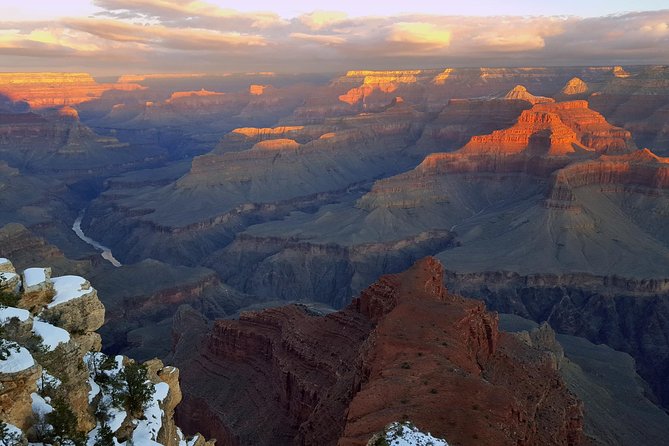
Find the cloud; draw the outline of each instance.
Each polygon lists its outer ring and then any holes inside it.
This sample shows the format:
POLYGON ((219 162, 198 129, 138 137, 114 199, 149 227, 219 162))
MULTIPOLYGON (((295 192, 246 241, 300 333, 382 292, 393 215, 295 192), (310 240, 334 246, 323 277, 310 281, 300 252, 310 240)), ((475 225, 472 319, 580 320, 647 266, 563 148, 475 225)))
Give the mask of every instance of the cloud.
POLYGON ((330 11, 316 11, 309 14, 304 14, 297 19, 311 30, 316 31, 335 25, 344 21, 347 19, 347 14, 342 12, 330 11))
POLYGON ((267 45, 267 41, 264 37, 257 35, 245 35, 233 32, 223 33, 205 29, 168 27, 161 25, 144 25, 105 19, 81 19, 74 18, 63 20, 63 24, 67 27, 88 33, 97 37, 118 42, 132 42, 174 49, 191 50, 221 50, 233 47, 242 47, 263 46, 267 45))
POLYGON ((449 45, 451 40, 451 32, 432 23, 420 22, 400 22, 392 25, 390 34, 387 39, 390 42, 408 43, 428 46, 433 47, 444 47, 449 45))
POLYGON ((53 22, 36 21, 0 22, 0 55, 0 70, 11 70, 42 65, 44 70, 54 66, 57 57, 65 68, 68 60, 77 60, 78 66, 88 63, 90 72, 109 67, 117 71, 158 71, 178 68, 195 71, 341 71, 358 68, 396 68, 460 66, 657 64, 669 61, 669 10, 635 13, 589 18, 567 17, 473 17, 414 14, 385 17, 348 17, 342 13, 319 11, 285 20, 270 12, 246 13, 225 9, 204 1, 148 0, 96 0, 100 13, 90 17, 63 18, 53 22))
POLYGON ((159 0, 94 0, 95 4, 105 10, 102 14, 111 15, 118 18, 131 19, 152 19, 165 24, 178 25, 235 29, 240 28, 257 28, 261 29, 285 23, 277 14, 270 12, 242 13, 232 9, 225 9, 209 3, 201 1, 159 0))
POLYGON ((324 45, 338 45, 342 44, 346 42, 345 38, 341 36, 331 35, 316 34, 298 33, 292 33, 288 36, 292 38, 324 45))

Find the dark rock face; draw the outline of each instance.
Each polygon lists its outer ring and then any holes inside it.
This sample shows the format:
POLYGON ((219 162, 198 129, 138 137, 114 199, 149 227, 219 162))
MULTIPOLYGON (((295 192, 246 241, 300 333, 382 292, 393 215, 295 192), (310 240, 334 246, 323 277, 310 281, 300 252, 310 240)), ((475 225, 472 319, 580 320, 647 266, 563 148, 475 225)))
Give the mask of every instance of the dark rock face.
POLYGON ((421 427, 458 444, 477 439, 477 444, 568 445, 583 444, 581 404, 566 389, 548 356, 497 330, 497 316, 486 311, 483 303, 448 294, 443 285, 443 269, 437 260, 427 257, 402 274, 383 276, 343 310, 326 316, 316 315, 304 307, 296 305, 242 314, 239 320, 219 320, 202 339, 195 353, 178 339, 173 359, 181 365, 186 406, 199 408, 187 429, 220 435, 222 444, 283 444, 364 445, 372 435, 393 420, 408 417, 421 427))
POLYGON ((484 300, 491 308, 501 312, 512 313, 537 321, 548 321, 557 332, 588 338, 591 342, 606 344, 617 350, 625 351, 635 358, 639 373, 650 385, 662 404, 666 406, 669 401, 669 346, 666 334, 669 330, 669 300, 666 282, 642 280, 637 281, 584 275, 544 276, 539 275, 527 276, 497 273, 465 274, 447 273, 446 282, 450 289, 467 296, 484 300))

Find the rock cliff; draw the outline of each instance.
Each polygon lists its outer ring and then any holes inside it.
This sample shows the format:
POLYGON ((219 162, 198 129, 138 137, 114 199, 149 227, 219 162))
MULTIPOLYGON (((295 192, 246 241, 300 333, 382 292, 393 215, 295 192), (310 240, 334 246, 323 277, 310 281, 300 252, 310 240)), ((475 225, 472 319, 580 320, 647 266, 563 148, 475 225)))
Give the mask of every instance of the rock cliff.
MULTIPOLYGON (((91 444, 106 435, 117 444, 184 446, 192 444, 205 445, 204 439, 199 435, 188 441, 173 421, 174 409, 182 399, 178 370, 153 359, 140 366, 129 358, 121 356, 111 357, 100 353, 101 340, 96 331, 104 322, 104 307, 88 281, 78 276, 51 277, 49 268, 29 268, 24 271, 18 284, 3 298, 12 300, 0 306, 0 417, 20 439, 49 445, 72 441, 86 441, 91 444)), ((3 258, 0 262, 3 285, 16 275, 11 262, 3 258)))
POLYGON ((133 91, 143 89, 140 85, 132 83, 100 84, 90 75, 86 73, 0 73, 0 92, 14 101, 26 101, 33 109, 75 105, 98 98, 106 91, 113 90, 133 91))
POLYGON ((496 315, 487 312, 482 304, 450 294, 444 289, 442 266, 435 260, 427 257, 402 274, 384 276, 341 311, 324 316, 298 305, 242 314, 239 320, 221 320, 203 337, 198 351, 176 349, 174 359, 181 362, 187 406, 197 405, 205 416, 191 417, 190 430, 226 432, 224 444, 316 444, 365 445, 372 436, 394 420, 410 418, 419 428, 458 444, 475 441, 479 444, 582 444, 582 415, 580 403, 567 391, 549 357, 498 331, 496 315))

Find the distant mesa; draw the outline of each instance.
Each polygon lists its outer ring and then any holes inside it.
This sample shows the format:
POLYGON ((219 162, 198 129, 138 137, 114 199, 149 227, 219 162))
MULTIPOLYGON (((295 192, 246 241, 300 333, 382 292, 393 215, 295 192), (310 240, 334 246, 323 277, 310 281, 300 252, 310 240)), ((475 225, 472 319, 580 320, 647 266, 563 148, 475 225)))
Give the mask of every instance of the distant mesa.
POLYGON ((267 85, 261 85, 253 84, 249 86, 249 93, 252 95, 262 95, 265 91, 265 90, 271 86, 267 85))
POLYGON ((109 83, 99 84, 90 74, 84 73, 0 73, 0 94, 6 95, 11 101, 25 101, 34 109, 53 107, 72 106, 99 98, 105 92, 111 90, 118 90, 129 91, 140 90, 146 88, 134 83, 109 83))
POLYGON ((433 78, 432 83, 436 85, 444 85, 450 76, 453 71, 453 69, 452 68, 448 68, 433 78))
POLYGON ((566 84, 561 91, 561 94, 568 96, 579 95, 587 93, 589 90, 589 86, 581 78, 575 77, 570 80, 566 84))
POLYGON ((262 141, 257 143, 253 146, 252 150, 276 150, 274 151, 283 150, 296 150, 300 147, 299 143, 292 139, 284 138, 274 139, 262 141))
POLYGON ((504 99, 515 100, 524 100, 534 104, 550 102, 555 102, 555 100, 551 98, 533 95, 522 85, 517 85, 504 96, 504 99))
POLYGON ((376 91, 384 93, 391 93, 397 90, 401 84, 415 84, 417 81, 417 75, 421 74, 421 70, 408 70, 404 71, 349 71, 346 76, 349 78, 362 78, 362 85, 358 87, 354 87, 344 94, 339 96, 339 100, 352 105, 365 100, 369 96, 376 91))
POLYGON ((613 75, 618 78, 627 78, 631 76, 631 74, 625 70, 622 66, 615 66, 612 70, 613 75))
POLYGON ((167 104, 171 103, 177 100, 185 98, 200 97, 223 96, 225 95, 225 93, 208 91, 203 89, 196 91, 192 91, 174 92, 166 101, 167 104))
POLYGON ((135 74, 123 75, 118 78, 117 83, 136 83, 147 80, 152 79, 171 79, 192 78, 203 77, 207 75, 200 73, 164 73, 162 74, 135 74))

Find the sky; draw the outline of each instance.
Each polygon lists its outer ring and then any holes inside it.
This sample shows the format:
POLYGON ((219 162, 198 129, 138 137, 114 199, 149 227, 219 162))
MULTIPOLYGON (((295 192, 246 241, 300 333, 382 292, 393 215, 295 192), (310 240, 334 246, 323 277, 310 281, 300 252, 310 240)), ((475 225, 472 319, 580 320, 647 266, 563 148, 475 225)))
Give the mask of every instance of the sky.
POLYGON ((293 72, 331 72, 351 69, 434 68, 453 66, 616 65, 669 64, 669 0, 566 0, 547 2, 532 0, 420 0, 385 2, 354 0, 303 1, 143 0, 70 0, 64 1, 0 0, 0 71, 87 71, 97 75, 129 73, 173 72, 197 72, 218 73, 260 71, 293 72))

